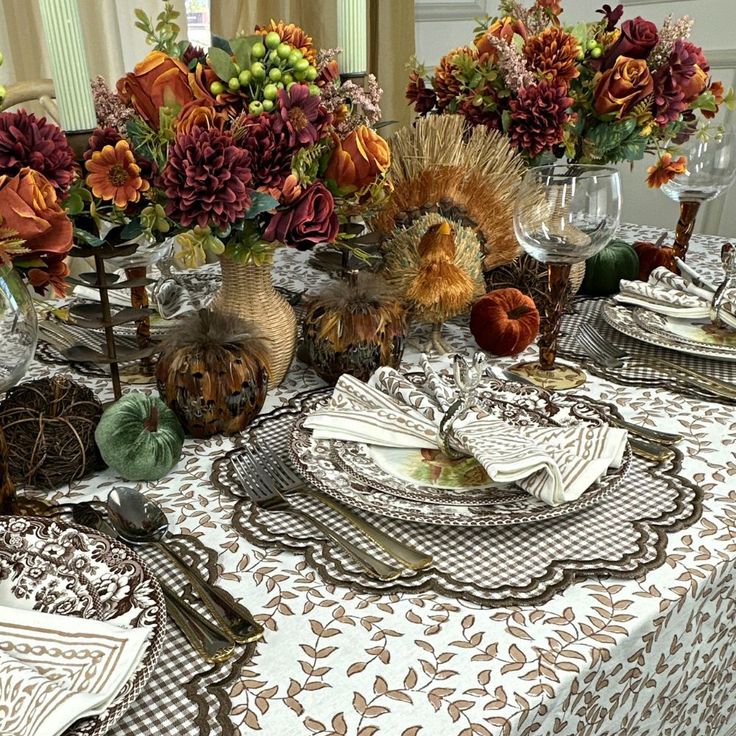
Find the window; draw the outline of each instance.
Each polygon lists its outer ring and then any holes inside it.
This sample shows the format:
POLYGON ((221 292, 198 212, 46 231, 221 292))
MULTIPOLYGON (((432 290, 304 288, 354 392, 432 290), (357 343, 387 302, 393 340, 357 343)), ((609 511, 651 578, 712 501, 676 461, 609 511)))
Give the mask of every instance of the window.
POLYGON ((209 0, 185 0, 186 14, 186 20, 189 40, 194 44, 202 47, 206 49, 210 46, 211 41, 210 28, 210 15, 209 0))

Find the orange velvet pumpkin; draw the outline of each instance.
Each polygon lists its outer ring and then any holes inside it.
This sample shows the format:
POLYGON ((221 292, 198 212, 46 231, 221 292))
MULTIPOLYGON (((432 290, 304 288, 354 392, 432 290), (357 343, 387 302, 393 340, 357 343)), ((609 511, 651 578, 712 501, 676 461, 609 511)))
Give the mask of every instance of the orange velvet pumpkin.
POLYGON ((533 342, 539 332, 540 316, 534 301, 528 296, 513 288, 503 288, 491 292, 480 298, 473 306, 470 319, 470 330, 480 348, 498 356, 509 356, 521 352, 533 342))
POLYGON ((644 241, 639 241, 634 243, 634 249, 639 257, 639 280, 643 281, 647 281, 652 271, 658 267, 662 266, 675 273, 680 273, 674 260, 675 255, 673 247, 662 245, 668 233, 664 233, 655 243, 644 241))

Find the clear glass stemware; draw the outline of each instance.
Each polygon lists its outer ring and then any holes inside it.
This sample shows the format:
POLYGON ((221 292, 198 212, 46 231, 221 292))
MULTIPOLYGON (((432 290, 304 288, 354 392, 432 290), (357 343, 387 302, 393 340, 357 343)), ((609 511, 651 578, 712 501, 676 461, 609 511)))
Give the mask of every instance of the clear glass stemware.
POLYGON ((529 169, 525 174, 514 209, 514 225, 516 237, 524 250, 535 259, 548 265, 548 286, 547 297, 542 305, 542 322, 538 340, 539 362, 518 364, 510 369, 539 385, 550 388, 572 387, 584 382, 586 374, 572 366, 555 364, 560 322, 568 290, 571 266, 589 258, 604 248, 614 236, 619 225, 621 208, 621 186, 618 172, 612 167, 572 164, 557 164, 529 169))
POLYGON ((736 181, 736 131, 732 128, 724 128, 720 126, 709 126, 696 132, 689 140, 685 146, 678 149, 687 159, 687 171, 662 185, 661 190, 667 197, 680 204, 680 214, 676 229, 674 249, 677 257, 685 261, 686 255, 698 212, 702 204, 715 198, 727 190, 736 181))

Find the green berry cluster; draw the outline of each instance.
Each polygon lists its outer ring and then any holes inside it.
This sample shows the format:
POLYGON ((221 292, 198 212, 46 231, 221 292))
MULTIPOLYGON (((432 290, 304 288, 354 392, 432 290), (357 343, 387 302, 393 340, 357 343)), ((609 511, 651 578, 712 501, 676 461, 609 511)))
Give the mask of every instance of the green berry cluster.
POLYGON ((592 38, 587 41, 586 49, 589 54, 593 59, 597 59, 601 57, 603 53, 603 48, 599 42, 595 39, 592 38))
POLYGON ((290 89, 294 83, 308 83, 311 95, 317 95, 321 92, 315 83, 318 75, 317 69, 304 58, 301 50, 283 41, 277 32, 272 31, 262 36, 250 46, 247 60, 245 64, 232 63, 232 75, 226 80, 219 80, 212 83, 209 91, 216 96, 227 90, 234 94, 242 94, 249 99, 248 111, 252 114, 272 112, 280 89, 290 89))

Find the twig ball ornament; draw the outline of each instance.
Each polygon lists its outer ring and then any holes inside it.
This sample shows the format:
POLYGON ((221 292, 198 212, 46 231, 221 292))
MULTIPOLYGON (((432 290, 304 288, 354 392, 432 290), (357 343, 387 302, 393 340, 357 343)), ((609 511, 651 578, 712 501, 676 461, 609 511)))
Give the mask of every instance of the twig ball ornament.
POLYGON ((158 387, 161 397, 174 412, 187 433, 195 437, 204 438, 221 433, 229 435, 242 431, 260 411, 265 400, 270 378, 270 355, 267 343, 254 325, 239 318, 203 308, 182 321, 166 340, 158 361, 156 374, 158 387))
POLYGON ((313 370, 327 383, 334 384, 341 374, 347 373, 365 382, 380 366, 399 367, 403 353, 407 328, 404 309, 381 278, 369 273, 351 273, 346 281, 333 282, 322 292, 309 300, 303 321, 302 335, 306 354, 313 370))
POLYGON ((476 302, 472 308, 470 320, 470 330, 480 348, 498 356, 509 356, 522 352, 533 342, 539 332, 540 315, 532 298, 513 288, 507 288, 490 292, 476 302))
POLYGON ((27 382, 10 389, 0 404, 0 427, 4 436, 7 453, 5 463, 8 475, 16 485, 51 490, 79 479, 101 465, 93 435, 102 414, 102 405, 90 389, 68 378, 56 376, 27 382))

